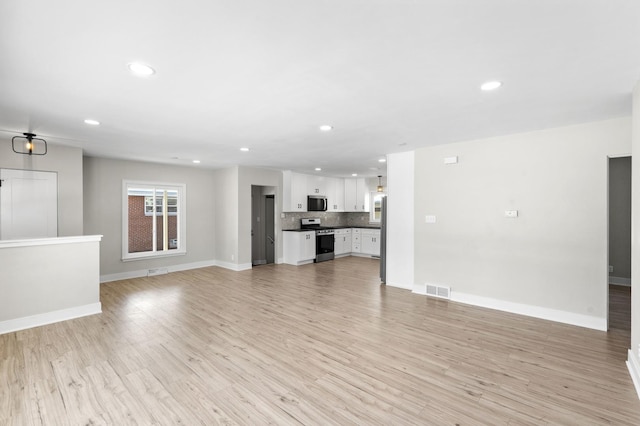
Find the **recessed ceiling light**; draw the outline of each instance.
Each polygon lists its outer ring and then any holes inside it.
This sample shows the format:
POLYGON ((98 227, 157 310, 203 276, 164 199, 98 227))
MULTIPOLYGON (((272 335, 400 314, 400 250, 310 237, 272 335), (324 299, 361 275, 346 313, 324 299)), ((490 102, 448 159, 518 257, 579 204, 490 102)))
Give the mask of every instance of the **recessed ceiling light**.
POLYGON ((320 171, 323 170, 319 167, 316 167, 315 170, 316 171, 320 171))
POLYGON ((100 124, 100 122, 96 120, 90 119, 85 119, 84 122, 85 124, 90 125, 96 126, 100 124))
POLYGON ((330 125, 322 125, 318 128, 322 131, 327 132, 332 130, 334 128, 330 125))
POLYGON ((502 86, 502 82, 498 81, 489 81, 484 83, 483 83, 480 88, 484 91, 489 91, 494 90, 502 86))
POLYGON ((380 158, 378 161, 381 163, 385 163, 386 162, 386 158, 380 158))
POLYGON ((354 177, 358 176, 358 174, 356 173, 352 173, 353 178, 354 177))
POLYGON ((131 72, 138 76, 144 76, 144 77, 152 75, 155 73, 155 70, 149 66, 141 63, 135 62, 128 64, 128 67, 131 72))
POLYGON ((198 164, 202 161, 199 160, 192 160, 193 163, 198 164))
POLYGON ((249 148, 245 147, 243 147, 239 149, 241 150, 239 151, 248 152, 249 150, 249 148))

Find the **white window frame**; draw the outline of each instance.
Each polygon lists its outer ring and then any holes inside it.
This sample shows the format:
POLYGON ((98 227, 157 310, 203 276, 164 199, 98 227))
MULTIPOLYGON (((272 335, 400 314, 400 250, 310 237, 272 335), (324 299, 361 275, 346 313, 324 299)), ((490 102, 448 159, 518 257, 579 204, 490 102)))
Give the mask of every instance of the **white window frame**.
POLYGON ((186 185, 178 183, 168 183, 130 180, 124 179, 122 186, 122 261, 131 261, 151 258, 186 255, 186 185), (148 189, 154 191, 159 189, 177 191, 178 193, 178 213, 168 213, 168 216, 177 216, 177 237, 178 247, 175 249, 159 250, 155 247, 156 235, 156 228, 157 224, 154 219, 152 242, 154 240, 154 247, 152 251, 145 252, 129 253, 129 223, 128 200, 130 188, 148 189))

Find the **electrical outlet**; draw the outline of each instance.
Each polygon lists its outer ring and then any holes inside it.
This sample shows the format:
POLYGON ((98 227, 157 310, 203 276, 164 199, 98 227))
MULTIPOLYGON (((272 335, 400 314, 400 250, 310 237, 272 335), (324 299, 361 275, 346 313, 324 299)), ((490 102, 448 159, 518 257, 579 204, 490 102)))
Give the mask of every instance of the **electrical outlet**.
POLYGON ((609 265, 609 273, 613 273, 614 271, 614 267, 611 265, 609 265))
POLYGON ((231 261, 234 261, 235 259, 235 258, 234 254, 231 254, 231 261))

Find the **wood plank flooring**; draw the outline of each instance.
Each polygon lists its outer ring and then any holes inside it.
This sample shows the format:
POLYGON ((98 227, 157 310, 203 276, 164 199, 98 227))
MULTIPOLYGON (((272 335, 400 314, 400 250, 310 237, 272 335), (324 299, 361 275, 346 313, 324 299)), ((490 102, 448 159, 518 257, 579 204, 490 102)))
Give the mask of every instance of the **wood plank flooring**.
POLYGON ((609 284, 609 328, 612 329, 631 330, 631 287, 609 284))
POLYGON ((629 330, 595 331, 414 295, 407 291, 379 285, 376 260, 350 257, 300 267, 267 264, 241 273, 213 267, 101 285, 102 314, 0 336, 0 425, 172 424, 193 425, 231 424, 384 425, 640 425, 640 404, 625 365, 629 330))

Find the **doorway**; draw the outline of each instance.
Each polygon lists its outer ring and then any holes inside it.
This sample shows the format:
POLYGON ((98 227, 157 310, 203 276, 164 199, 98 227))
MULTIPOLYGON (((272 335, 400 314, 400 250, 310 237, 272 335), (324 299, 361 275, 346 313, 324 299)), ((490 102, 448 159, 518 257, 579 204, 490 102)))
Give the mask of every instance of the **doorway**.
POLYGON ((252 265, 255 266, 275 263, 276 244, 275 225, 275 194, 276 188, 271 186, 264 186, 252 185, 252 229, 251 233, 252 249, 252 265))
POLYGON ((630 330, 631 326, 631 156, 609 158, 608 219, 609 217, 608 230, 608 319, 609 329, 630 330))

